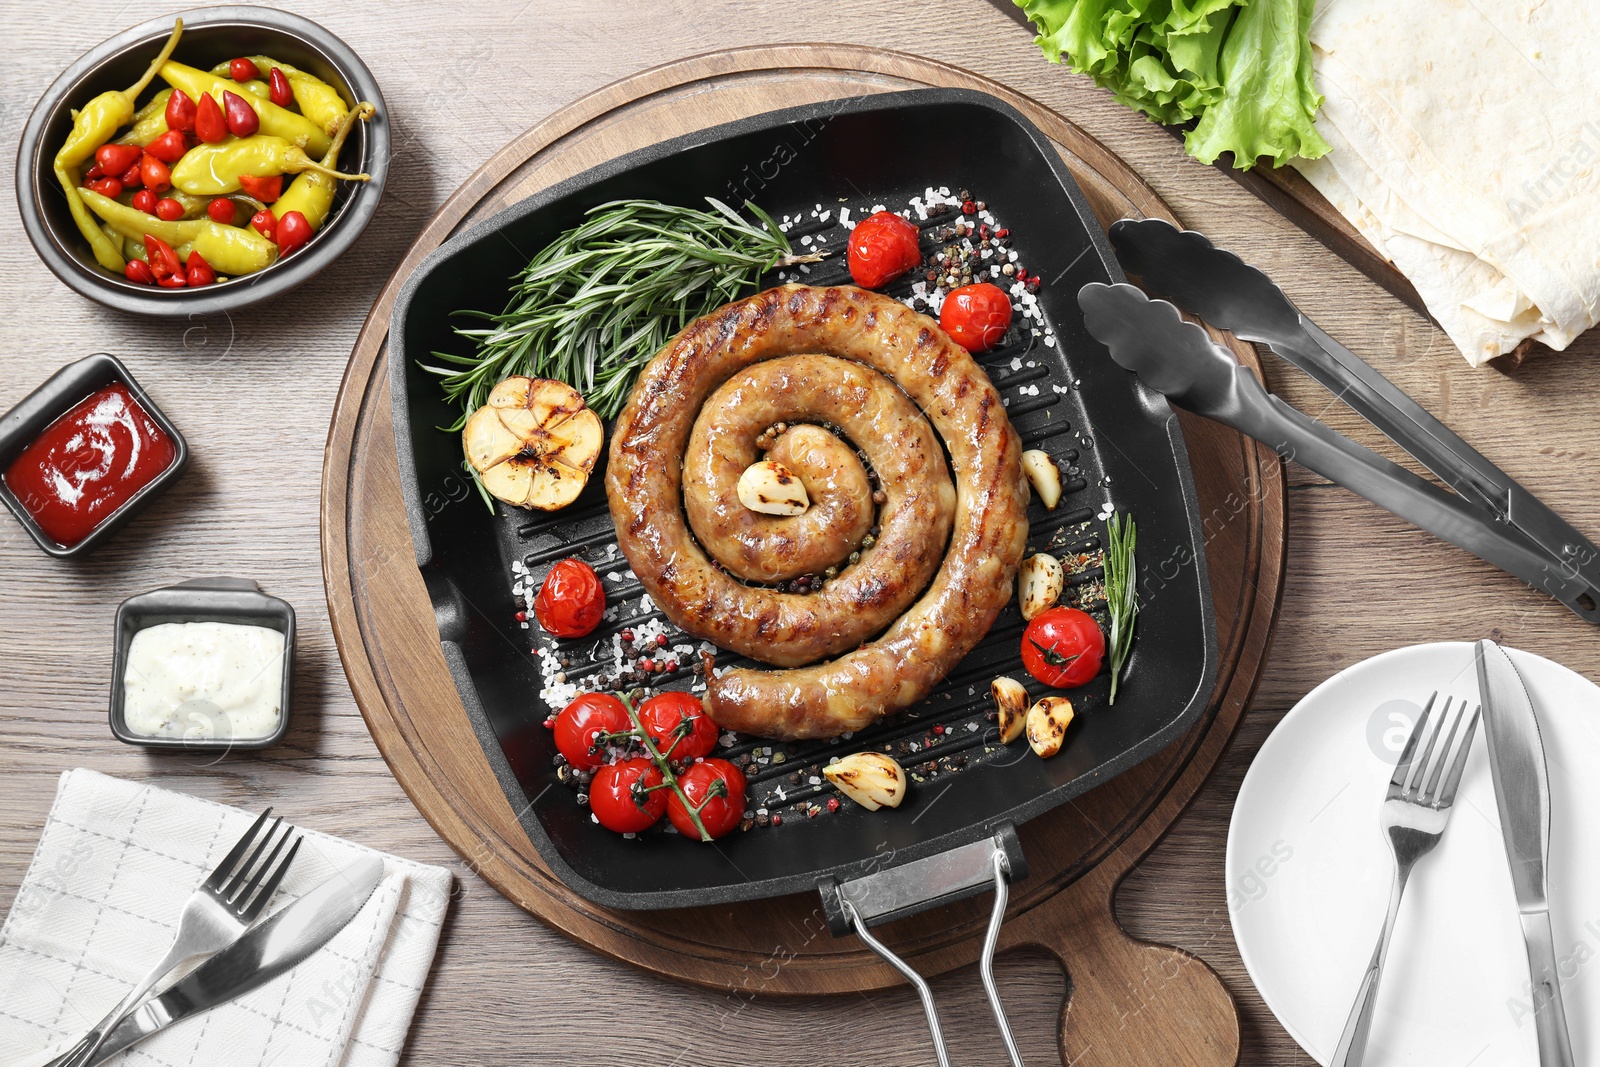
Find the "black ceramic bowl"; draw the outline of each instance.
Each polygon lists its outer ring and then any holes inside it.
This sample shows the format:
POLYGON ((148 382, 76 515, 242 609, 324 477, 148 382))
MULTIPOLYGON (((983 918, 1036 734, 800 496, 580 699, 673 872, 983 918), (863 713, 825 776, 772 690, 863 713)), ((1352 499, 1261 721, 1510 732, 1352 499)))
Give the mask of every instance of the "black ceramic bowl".
POLYGON ((125 385, 148 415, 172 440, 177 452, 170 466, 148 483, 76 545, 62 546, 43 531, 9 487, 0 478, 0 499, 45 552, 60 559, 85 554, 95 548, 181 475, 188 463, 188 449, 184 438, 135 380, 124 365, 112 355, 94 354, 61 369, 0 418, 0 472, 5 469, 44 429, 98 389, 118 381, 125 385))
POLYGON ((123 742, 144 747, 208 752, 266 749, 280 743, 289 725, 296 615, 290 603, 264 593, 256 582, 244 579, 217 577, 193 579, 123 600, 116 613, 113 670, 111 682, 109 718, 112 733, 123 742), (161 623, 215 622, 262 626, 284 633, 285 647, 281 671, 280 721, 276 730, 266 737, 240 740, 227 735, 229 725, 225 715, 216 715, 213 724, 216 735, 208 738, 171 738, 142 735, 129 730, 124 715, 124 682, 128 653, 136 632, 161 623))
MULTIPOLYGON (((18 149, 16 180, 19 212, 28 237, 49 269, 75 291, 108 306, 140 314, 182 316, 228 311, 279 296, 315 276, 352 245, 374 214, 383 191, 390 154, 390 133, 382 94, 370 71, 344 42, 311 20, 277 10, 250 5, 194 8, 142 23, 100 44, 75 62, 45 91, 26 124, 18 149), (186 27, 173 58, 202 70, 239 55, 266 54, 325 80, 351 104, 364 100, 376 105, 377 115, 354 128, 339 159, 339 170, 370 173, 371 182, 342 182, 329 218, 305 247, 256 274, 202 289, 165 289, 134 283, 101 268, 73 221, 52 169, 54 156, 72 129, 72 111, 107 89, 125 89, 137 81, 162 46, 179 16, 186 27)), ((166 85, 158 76, 135 103, 141 105, 166 85)))

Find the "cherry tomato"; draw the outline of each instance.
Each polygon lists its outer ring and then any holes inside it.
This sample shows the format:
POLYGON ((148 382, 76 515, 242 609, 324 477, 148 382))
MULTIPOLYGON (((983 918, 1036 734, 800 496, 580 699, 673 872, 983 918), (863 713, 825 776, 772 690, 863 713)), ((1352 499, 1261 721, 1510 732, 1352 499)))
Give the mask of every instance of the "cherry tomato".
POLYGON ((140 284, 151 285, 156 284, 157 280, 148 263, 135 259, 131 259, 126 262, 125 269, 125 275, 129 280, 140 284))
POLYGON ((269 100, 280 107, 287 107, 294 103, 291 86, 286 76, 278 67, 274 66, 271 70, 269 78, 269 100))
POLYGON ((557 748, 572 766, 585 771, 604 764, 604 753, 593 751, 596 734, 625 732, 632 729, 632 723, 623 704, 615 697, 602 693, 586 693, 577 697, 556 716, 553 732, 557 748))
POLYGON ((241 189, 248 195, 265 203, 275 202, 282 195, 283 175, 275 175, 263 178, 252 174, 241 174, 239 178, 241 189))
POLYGON ((132 197, 132 206, 139 210, 149 214, 154 214, 160 197, 153 191, 148 189, 141 189, 132 197))
POLYGON ((159 218, 166 221, 176 221, 182 218, 185 212, 183 205, 171 198, 161 198, 156 203, 154 213, 159 218))
POLYGON ((117 175, 125 171, 131 166, 139 162, 142 150, 138 145, 104 144, 95 151, 96 163, 106 175, 117 175))
MULTIPOLYGON (((534 602, 535 613, 539 623, 546 631, 556 637, 573 638, 585 636, 597 627, 602 618, 606 602, 605 592, 599 578, 588 564, 572 557, 557 563, 547 575, 534 602)), ((279 227, 279 244, 283 247, 284 229, 296 212, 288 212, 279 227)))
POLYGON ((240 57, 232 60, 229 65, 229 72, 232 79, 237 82, 243 82, 257 79, 261 76, 258 66, 250 59, 246 57, 240 57))
POLYGON ((189 144, 185 135, 181 131, 169 130, 153 140, 144 148, 147 153, 169 165, 177 162, 188 150, 189 144))
MULTIPOLYGON (((311 239, 313 232, 308 221, 300 211, 290 210, 278 221, 275 232, 275 238, 280 250, 280 254, 286 256, 304 245, 311 239)), ((598 622, 598 611, 595 622, 582 631, 583 635, 590 632, 598 622)), ((582 636, 582 634, 562 635, 557 636, 582 636)), ((601 594, 603 610, 603 590, 601 594)))
POLYGON ((653 789, 664 780, 660 770, 647 758, 632 758, 598 768, 590 785, 590 807, 602 826, 620 833, 636 833, 647 829, 658 821, 668 804, 667 789, 653 789))
POLYGON ((853 229, 848 240, 848 262, 852 277, 858 285, 868 288, 878 288, 909 271, 922 261, 918 243, 919 231, 916 225, 896 214, 881 210, 860 221, 853 229))
POLYGON ((1105 651, 1105 638, 1097 622, 1082 610, 1057 606, 1035 617, 1024 631, 1021 652, 1025 668, 1036 680, 1056 688, 1071 688, 1084 685, 1099 673, 1105 651))
POLYGON ((954 289, 946 297, 940 311, 940 326, 959 344, 971 352, 984 352, 1002 340, 1012 320, 1013 309, 1008 295, 997 286, 987 283, 979 283, 954 289))
MULTIPOLYGON (((691 804, 698 806, 701 822, 710 838, 722 837, 741 824, 745 807, 746 781, 744 774, 733 764, 722 759, 708 758, 694 764, 678 778, 678 784, 691 804)), ((693 840, 702 839, 690 813, 674 791, 667 799, 667 816, 678 831, 693 840)))
POLYGON ((194 133, 199 140, 208 144, 221 143, 228 135, 228 128, 222 109, 209 93, 201 94, 197 103, 194 124, 194 133))
POLYGON ((114 178, 102 178, 88 183, 87 188, 109 198, 114 199, 122 194, 123 190, 122 182, 114 178))
POLYGON ((638 709, 638 716, 645 731, 661 754, 675 761, 686 761, 709 755, 715 747, 719 733, 717 727, 706 714, 700 698, 683 691, 667 691, 645 700, 638 709))
POLYGON ((231 224, 235 221, 237 209, 233 201, 225 197, 219 197, 210 201, 207 206, 207 215, 214 221, 224 224, 231 224))
POLYGON ((141 157, 140 166, 140 174, 143 186, 158 193, 163 192, 171 188, 171 178, 170 169, 167 164, 147 153, 141 157))
POLYGON ((191 251, 185 263, 185 274, 187 286, 192 288, 212 284, 216 281, 216 276, 214 271, 199 252, 191 251))
POLYGON ((195 101, 182 90, 174 88, 165 108, 165 121, 168 129, 189 133, 195 132, 197 109, 195 101))

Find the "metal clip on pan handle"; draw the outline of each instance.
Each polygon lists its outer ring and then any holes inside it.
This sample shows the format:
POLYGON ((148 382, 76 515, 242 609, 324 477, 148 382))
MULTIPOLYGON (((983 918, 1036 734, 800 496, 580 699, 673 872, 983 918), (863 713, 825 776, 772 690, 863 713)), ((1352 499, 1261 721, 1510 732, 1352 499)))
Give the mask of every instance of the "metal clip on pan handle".
POLYGON ((853 933, 908 980, 917 991, 928 1022, 939 1067, 951 1067, 929 984, 904 960, 871 935, 868 928, 976 895, 992 885, 995 897, 980 959, 980 970, 986 995, 1013 1067, 1024 1067, 1001 1003, 993 973, 993 958, 1007 903, 1009 881, 1027 876, 1027 867, 1014 826, 1006 822, 992 837, 846 882, 830 879, 818 884, 823 908, 835 937, 853 933))

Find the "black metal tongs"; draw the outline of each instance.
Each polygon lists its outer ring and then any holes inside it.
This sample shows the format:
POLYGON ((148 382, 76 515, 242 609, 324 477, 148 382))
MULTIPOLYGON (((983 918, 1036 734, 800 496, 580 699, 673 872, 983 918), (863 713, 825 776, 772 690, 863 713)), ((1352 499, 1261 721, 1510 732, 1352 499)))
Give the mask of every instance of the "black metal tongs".
POLYGON ((1178 405, 1231 426, 1407 520, 1550 594, 1587 621, 1600 623, 1600 549, 1381 374, 1317 327, 1270 278, 1196 232, 1179 230, 1161 220, 1124 220, 1109 231, 1121 264, 1151 292, 1172 300, 1153 299, 1132 285, 1088 284, 1078 294, 1089 332, 1108 347, 1113 359, 1178 405), (1337 433, 1266 392, 1259 381, 1195 325, 1181 319, 1180 307, 1243 339, 1264 344, 1322 384, 1456 491, 1446 490, 1337 433))

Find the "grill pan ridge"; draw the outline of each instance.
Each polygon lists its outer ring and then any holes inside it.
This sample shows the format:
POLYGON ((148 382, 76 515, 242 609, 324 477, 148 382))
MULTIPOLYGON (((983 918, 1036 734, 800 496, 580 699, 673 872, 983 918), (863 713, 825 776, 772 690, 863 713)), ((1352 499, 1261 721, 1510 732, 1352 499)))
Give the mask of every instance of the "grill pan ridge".
MULTIPOLYGON (((1075 293, 1087 281, 1123 281, 1108 242, 1050 141, 1012 107, 971 90, 928 89, 831 101, 760 115, 639 150, 551 187, 453 236, 417 267, 397 298, 388 352, 398 463, 416 557, 433 605, 446 662, 490 765, 538 853, 567 885, 602 906, 638 909, 720 904, 809 890, 979 840, 1059 805, 1151 756, 1179 736, 1204 713, 1217 671, 1217 646, 1196 496, 1176 419, 1162 398, 1119 369, 1081 324, 1075 293), (596 566, 617 613, 588 638, 559 643, 577 683, 609 669, 612 634, 658 618, 617 549, 604 495, 604 459, 576 503, 557 513, 488 512, 462 469, 459 437, 438 431, 456 417, 419 363, 435 350, 462 351, 450 313, 463 307, 499 312, 511 277, 541 245, 600 202, 634 196, 694 205, 710 194, 735 205, 748 196, 774 217, 802 216, 787 233, 798 249, 807 235, 842 253, 846 228, 809 217, 816 205, 903 204, 929 186, 968 187, 983 196, 1030 270, 1045 279, 1038 299, 1057 342, 1052 348, 1017 325, 998 349, 977 357, 1001 393, 1025 448, 1041 448, 1065 462, 1064 496, 1053 513, 1031 504, 1029 551, 1086 552, 1100 548, 1108 500, 1138 521, 1141 613, 1137 640, 1116 706, 1108 706, 1108 676, 1070 693, 1079 714, 1058 757, 1039 761, 1022 742, 1000 747, 988 711, 990 680, 1005 673, 1044 693, 1021 668, 1017 649, 1023 624, 1013 601, 980 644, 921 705, 842 740, 783 743, 740 737, 717 755, 749 759, 750 807, 781 813, 782 826, 759 826, 703 847, 662 832, 626 839, 601 829, 556 776, 534 643, 546 644, 535 623, 518 626, 510 563, 525 564, 531 593, 553 563, 574 554, 596 566), (795 807, 835 795, 819 772, 826 759, 870 747, 891 752, 915 778, 900 810, 870 813, 850 805, 809 818, 795 807)), ((841 256, 786 279, 816 285, 850 282, 841 256)), ((685 661, 677 675, 650 688, 688 688, 694 680, 685 661)), ((719 668, 744 661, 719 650, 719 668)), ((1072 579, 1092 584, 1097 569, 1072 579)))

